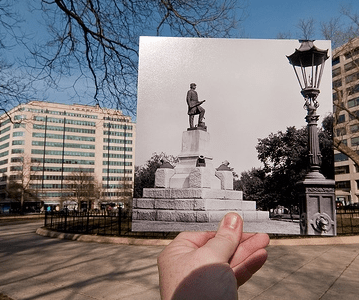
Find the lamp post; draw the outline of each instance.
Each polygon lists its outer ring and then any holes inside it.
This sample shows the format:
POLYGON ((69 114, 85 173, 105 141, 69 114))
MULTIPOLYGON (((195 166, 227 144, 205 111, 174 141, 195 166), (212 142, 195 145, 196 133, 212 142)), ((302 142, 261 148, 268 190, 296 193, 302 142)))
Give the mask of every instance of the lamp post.
POLYGON ((329 58, 327 50, 318 49, 311 40, 302 40, 299 48, 292 54, 287 57, 294 70, 300 86, 305 102, 304 106, 307 111, 306 118, 308 133, 309 171, 306 175, 304 181, 298 182, 298 193, 300 201, 300 209, 301 213, 300 220, 300 226, 301 234, 320 235, 336 235, 335 193, 334 195, 335 181, 326 179, 320 172, 321 158, 317 128, 317 123, 320 116, 315 113, 320 103, 316 100, 320 92, 319 88, 324 69, 325 61, 329 58))

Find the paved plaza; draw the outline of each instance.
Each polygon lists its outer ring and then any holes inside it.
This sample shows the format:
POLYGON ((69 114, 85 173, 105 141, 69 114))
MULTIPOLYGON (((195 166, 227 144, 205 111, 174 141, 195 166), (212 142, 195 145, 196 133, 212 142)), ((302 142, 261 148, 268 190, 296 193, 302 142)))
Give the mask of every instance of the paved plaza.
MULTIPOLYGON (((160 245, 148 246, 90 242, 83 242, 81 236, 76 236, 71 240, 41 236, 35 233, 43 222, 31 222, 29 223, 18 223, 0 224, 0 292, 16 300, 45 299, 53 300, 62 299, 125 299, 159 299, 158 280, 156 258, 164 246, 160 245)), ((239 289, 239 299, 321 299, 325 300, 336 299, 358 299, 359 291, 359 236, 338 238, 279 240, 273 240, 267 249, 269 254, 268 261, 250 280, 239 289)))

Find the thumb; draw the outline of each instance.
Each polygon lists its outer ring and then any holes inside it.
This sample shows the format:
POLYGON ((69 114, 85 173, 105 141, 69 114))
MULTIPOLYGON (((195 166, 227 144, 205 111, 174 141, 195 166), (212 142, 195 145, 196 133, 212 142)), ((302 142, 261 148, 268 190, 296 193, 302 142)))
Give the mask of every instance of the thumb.
POLYGON ((235 252, 239 244, 241 237, 243 229, 243 221, 241 217, 237 213, 231 212, 226 214, 220 223, 215 237, 208 241, 204 247, 208 248, 215 257, 218 262, 228 263, 230 259, 235 252))

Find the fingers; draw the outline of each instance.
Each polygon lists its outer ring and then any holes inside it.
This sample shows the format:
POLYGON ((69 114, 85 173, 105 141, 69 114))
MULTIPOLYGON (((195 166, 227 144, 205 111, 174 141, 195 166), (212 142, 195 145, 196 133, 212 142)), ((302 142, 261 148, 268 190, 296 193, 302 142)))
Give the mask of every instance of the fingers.
POLYGON ((223 262, 227 263, 232 256, 236 250, 241 239, 243 226, 243 222, 241 217, 236 213, 230 212, 223 218, 215 235, 214 238, 210 239, 203 247, 204 251, 208 251, 207 255, 211 255, 219 262, 223 262))
POLYGON ((267 258, 267 251, 264 249, 260 249, 248 257, 240 264, 233 268, 232 269, 234 272, 235 276, 237 280, 237 287, 238 287, 243 284, 252 277, 252 275, 256 272, 262 267, 265 262, 267 258))
POLYGON ((244 234, 240 244, 236 250, 233 256, 230 261, 230 266, 233 268, 245 261, 247 258, 257 251, 261 249, 264 249, 269 243, 269 236, 266 234, 261 233, 257 233, 257 234, 250 235, 249 237, 244 234))

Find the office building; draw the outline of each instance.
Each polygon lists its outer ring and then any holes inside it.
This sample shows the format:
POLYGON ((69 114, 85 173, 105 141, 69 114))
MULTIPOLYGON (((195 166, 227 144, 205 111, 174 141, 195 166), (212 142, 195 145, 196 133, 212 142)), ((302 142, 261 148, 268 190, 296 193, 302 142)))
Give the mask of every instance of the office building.
POLYGON ((60 209, 66 206, 81 209, 89 209, 100 208, 107 204, 122 205, 132 196, 134 169, 134 153, 135 125, 129 116, 125 116, 121 111, 93 106, 74 104, 70 105, 37 101, 32 101, 26 104, 19 105, 0 117, 0 209, 7 211, 11 208, 18 206, 19 199, 12 199, 10 189, 16 182, 26 188, 26 193, 31 194, 36 203, 28 203, 24 206, 42 206, 60 209), (75 203, 79 193, 76 189, 76 183, 82 175, 88 182, 97 183, 97 196, 91 195, 91 201, 76 201, 81 203, 75 203))
MULTIPOLYGON (((359 151, 359 38, 357 38, 334 50, 333 51, 332 67, 333 83, 333 90, 334 112, 336 116, 336 122, 334 125, 334 138, 341 146, 352 151, 352 155, 358 155, 359 151)), ((344 205, 354 204, 359 202, 359 167, 346 155, 339 151, 335 150, 335 170, 336 192, 336 199, 344 205)))

